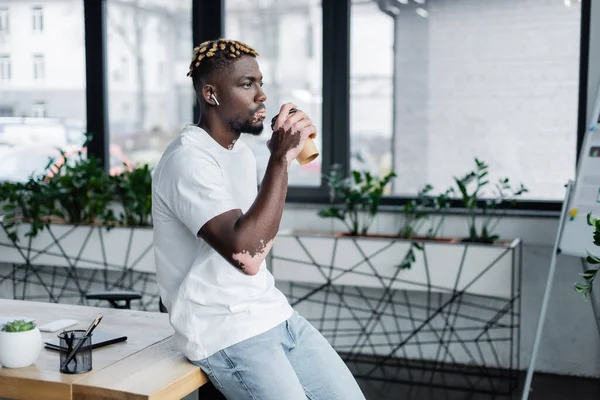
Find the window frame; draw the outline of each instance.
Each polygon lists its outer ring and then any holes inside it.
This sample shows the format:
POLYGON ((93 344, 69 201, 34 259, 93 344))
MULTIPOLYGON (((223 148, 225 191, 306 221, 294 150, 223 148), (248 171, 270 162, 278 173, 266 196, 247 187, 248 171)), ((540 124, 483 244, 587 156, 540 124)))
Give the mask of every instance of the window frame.
POLYGON ((5 84, 11 81, 12 79, 12 62, 10 54, 0 54, 0 68, 2 73, 0 75, 0 83, 4 83, 5 84))
POLYGON ((47 103, 44 101, 35 101, 32 107, 31 113, 33 118, 46 118, 47 116, 47 103))
POLYGON ((10 32, 10 12, 8 7, 0 7, 0 34, 9 34, 10 32))
POLYGON ((34 6, 31 8, 32 14, 32 30, 35 32, 43 32, 44 30, 44 11, 43 13, 44 8, 41 6, 34 6))
MULTIPOLYGON (((348 174, 350 159, 349 115, 350 103, 350 27, 351 0, 322 0, 323 36, 322 57, 323 81, 322 129, 320 133, 322 140, 321 158, 322 174, 329 174, 332 164, 339 164, 348 174)), ((106 15, 106 0, 83 0, 84 6, 86 69, 87 131, 96 133, 89 146, 89 154, 94 154, 107 166, 109 139, 107 116, 106 15)), ((204 41, 221 37, 225 30, 225 0, 190 0, 192 4, 192 36, 194 45, 204 41)), ((591 6, 591 0, 583 0, 581 4, 580 61, 576 161, 578 161, 587 123, 586 118, 591 6)), ((322 179, 320 186, 289 186, 286 203, 304 203, 329 204, 329 190, 322 179)), ((522 214, 550 213, 554 215, 560 211, 562 201, 533 200, 519 200, 509 213, 522 214)), ((381 201, 384 206, 399 206, 416 197, 388 196, 381 201)), ((194 102, 193 122, 199 119, 198 105, 194 102)), ((453 209, 460 209, 461 204, 458 200, 451 203, 453 209)))
POLYGON ((46 80, 45 79, 45 58, 44 54, 36 53, 37 54, 33 54, 33 77, 34 81, 38 82, 46 80))

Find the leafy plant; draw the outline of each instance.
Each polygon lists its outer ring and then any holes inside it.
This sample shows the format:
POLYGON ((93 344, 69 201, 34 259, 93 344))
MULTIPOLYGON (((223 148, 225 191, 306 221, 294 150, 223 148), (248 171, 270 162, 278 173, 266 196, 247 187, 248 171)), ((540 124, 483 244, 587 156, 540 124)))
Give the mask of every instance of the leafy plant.
MULTIPOLYGON (((583 295, 586 300, 592 292, 593 282, 600 268, 596 267, 585 271, 582 275, 586 283, 578 283, 574 285, 575 291, 583 295)), ((595 246, 600 246, 600 219, 594 218, 591 212, 587 216, 587 225, 594 227, 593 238, 593 242, 595 246)), ((596 265, 600 264, 600 257, 593 255, 588 251, 588 254, 586 260, 589 264, 596 265)))
POLYGON ((393 171, 381 178, 373 177, 370 172, 352 171, 351 177, 344 177, 340 165, 334 165, 330 173, 324 177, 330 189, 330 199, 332 203, 340 200, 341 205, 334 205, 323 209, 318 212, 318 216, 325 218, 333 218, 342 221, 347 228, 350 235, 366 235, 378 211, 384 190, 389 182, 396 175, 393 171))
MULTIPOLYGON (((60 159, 49 166, 53 173, 44 179, 45 183, 45 192, 48 199, 54 206, 52 210, 52 215, 63 219, 67 222, 75 224, 93 224, 100 222, 106 225, 114 225, 115 221, 114 213, 108 206, 113 199, 115 190, 114 183, 95 156, 91 155, 85 155, 83 149, 68 157, 63 150, 60 159)), ((91 135, 87 133, 84 145, 86 148, 91 139, 91 135)))
POLYGON ((5 203, 2 209, 5 213, 3 220, 5 228, 10 239, 15 242, 18 241, 16 219, 31 222, 30 231, 24 235, 34 237, 47 225, 48 221, 40 218, 37 216, 51 214, 52 205, 45 193, 42 186, 31 176, 28 181, 24 183, 18 182, 0 182, 0 202, 5 203))
POLYGON ((405 238, 411 238, 418 234, 427 223, 431 223, 424 236, 428 238, 433 238, 437 236, 443 224, 446 212, 450 204, 450 195, 454 190, 451 188, 442 193, 435 195, 430 194, 434 189, 432 185, 426 184, 418 193, 416 199, 412 199, 408 201, 403 205, 401 210, 404 216, 403 224, 399 231, 398 236, 405 238), (437 221, 433 221, 430 217, 434 213, 442 215, 437 221))
POLYGON ((494 186, 492 190, 493 198, 484 200, 486 195, 485 189, 489 184, 488 176, 489 168, 486 163, 475 158, 476 169, 470 172, 461 178, 454 177, 454 180, 460 192, 463 204, 468 213, 468 222, 469 236, 466 241, 486 243, 492 243, 500 237, 493 232, 499 221, 499 212, 491 212, 503 205, 510 204, 514 205, 516 198, 529 191, 521 184, 516 187, 512 186, 508 178, 501 178, 494 186), (482 222, 479 229, 477 226, 476 218, 479 213, 481 214, 482 222))
POLYGON ((30 230, 24 235, 34 237, 50 223, 58 219, 62 222, 74 224, 100 224, 109 228, 118 224, 130 226, 147 226, 151 224, 151 173, 147 165, 137 168, 129 168, 119 176, 112 177, 107 173, 97 158, 85 151, 92 138, 92 134, 85 134, 83 148, 73 154, 69 154, 61 150, 58 158, 50 160, 43 173, 38 176, 32 176, 26 183, 0 182, 0 203, 4 203, 3 209, 5 214, 2 220, 10 238, 15 244, 19 240, 16 230, 18 221, 30 223, 30 230), (123 210, 119 218, 115 217, 114 206, 116 201, 120 202, 123 210))
POLYGON ((410 246, 408 251, 407 252, 399 265, 399 268, 404 269, 409 269, 413 266, 412 265, 416 260, 415 252, 417 251, 421 251, 423 250, 423 246, 422 244, 415 241, 413 241, 410 246))
MULTIPOLYGON (((409 200, 402 207, 402 212, 404 216, 404 222, 398 234, 399 237, 406 238, 414 238, 428 222, 430 224, 425 233, 425 238, 436 238, 443 224, 447 210, 450 204, 450 195, 454 189, 449 189, 444 192, 437 195, 428 194, 433 191, 433 186, 427 183, 418 193, 416 199, 409 200), (440 218, 436 220, 431 219, 431 215, 435 213, 440 214, 440 218)), ((423 245, 417 241, 413 241, 399 266, 402 270, 411 268, 416 259, 415 252, 423 250, 423 245)))
POLYGON ((147 226, 151 225, 152 198, 151 194, 152 174, 147 164, 143 166, 127 172, 127 170, 115 178, 117 197, 123 206, 123 211, 120 216, 120 221, 123 225, 134 226, 147 226))
POLYGON ((13 320, 3 325, 2 330, 2 331, 7 332, 23 332, 33 330, 36 326, 37 325, 33 322, 27 322, 24 320, 13 320))

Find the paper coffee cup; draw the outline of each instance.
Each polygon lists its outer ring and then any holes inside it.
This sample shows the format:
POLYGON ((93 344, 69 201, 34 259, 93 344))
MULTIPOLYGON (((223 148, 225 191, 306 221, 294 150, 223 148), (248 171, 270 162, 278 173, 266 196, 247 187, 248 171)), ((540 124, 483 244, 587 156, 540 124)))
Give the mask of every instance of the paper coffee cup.
POLYGON ((307 164, 311 162, 319 156, 319 152, 314 142, 311 138, 308 138, 305 143, 303 149, 300 153, 296 158, 297 162, 302 166, 307 164))
MULTIPOLYGON (((303 149, 300 153, 296 158, 297 162, 302 166, 308 164, 319 156, 319 152, 315 145, 313 140, 309 137, 306 141, 304 145, 303 149)), ((271 129, 274 129, 274 125, 278 116, 279 115, 275 115, 271 121, 271 129)), ((298 110, 294 108, 289 111, 288 118, 298 110)))

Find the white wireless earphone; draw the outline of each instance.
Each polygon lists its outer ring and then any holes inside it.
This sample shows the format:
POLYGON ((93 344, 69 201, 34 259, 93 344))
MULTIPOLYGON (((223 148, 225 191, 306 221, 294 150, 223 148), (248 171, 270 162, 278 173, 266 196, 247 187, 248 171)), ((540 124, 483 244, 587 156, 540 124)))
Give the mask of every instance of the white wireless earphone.
POLYGON ((220 105, 214 94, 211 94, 211 97, 215 102, 217 106, 220 105))

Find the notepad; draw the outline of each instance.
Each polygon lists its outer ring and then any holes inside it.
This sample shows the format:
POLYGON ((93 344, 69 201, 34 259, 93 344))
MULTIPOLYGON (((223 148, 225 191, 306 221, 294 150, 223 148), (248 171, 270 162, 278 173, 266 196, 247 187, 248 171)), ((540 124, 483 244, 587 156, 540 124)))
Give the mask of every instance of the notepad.
MULTIPOLYGON (((118 334, 111 333, 100 330, 94 330, 92 336, 92 340, 91 349, 95 349, 109 345, 125 341, 127 340, 127 336, 118 334)), ((66 347, 60 348, 60 339, 56 338, 52 340, 45 342, 45 347, 51 350, 61 351, 66 351, 66 347)), ((91 346, 83 346, 81 350, 86 350, 91 346)))

